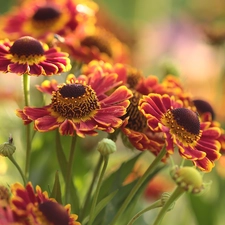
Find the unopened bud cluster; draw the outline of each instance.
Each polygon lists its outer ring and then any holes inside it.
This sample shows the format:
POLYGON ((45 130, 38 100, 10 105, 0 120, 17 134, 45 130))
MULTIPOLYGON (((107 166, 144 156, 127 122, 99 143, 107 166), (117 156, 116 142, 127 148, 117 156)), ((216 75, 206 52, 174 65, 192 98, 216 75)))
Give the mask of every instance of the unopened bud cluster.
POLYGON ((202 192, 205 188, 203 182, 202 177, 198 170, 196 168, 192 167, 176 167, 171 170, 171 175, 174 181, 176 182, 178 186, 182 188, 186 191, 193 194, 198 194, 202 192))

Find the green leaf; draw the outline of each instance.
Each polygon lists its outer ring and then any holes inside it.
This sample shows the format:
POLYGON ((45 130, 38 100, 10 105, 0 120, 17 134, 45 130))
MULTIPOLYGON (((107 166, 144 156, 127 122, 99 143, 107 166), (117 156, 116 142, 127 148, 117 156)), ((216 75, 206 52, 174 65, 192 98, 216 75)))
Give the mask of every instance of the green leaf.
MULTIPOLYGON (((116 214, 121 205, 125 200, 128 194, 133 188, 136 184, 138 180, 139 179, 137 179, 132 182, 126 185, 122 186, 118 189, 117 193, 113 199, 109 203, 106 207, 101 215, 97 217, 95 225, 99 225, 110 224, 110 223, 116 214)), ((132 216, 129 216, 134 214, 133 211, 135 209, 137 201, 138 201, 140 196, 148 183, 163 167, 162 166, 157 168, 156 169, 152 174, 150 174, 141 186, 135 195, 124 213, 124 216, 122 216, 120 221, 122 225, 123 224, 127 224, 129 220, 130 220, 132 216)))
POLYGON ((112 215, 107 218, 106 220, 105 215, 111 214, 111 210, 118 210, 119 207, 126 197, 128 192, 131 190, 132 186, 130 185, 123 186, 123 183, 128 175, 131 173, 136 162, 143 153, 141 153, 121 164, 121 165, 118 170, 109 175, 103 182, 102 187, 101 186, 99 197, 100 201, 116 191, 117 194, 115 196, 107 205, 101 212, 97 217, 95 221, 94 220, 94 224, 98 225, 103 224, 110 224, 107 222, 109 218, 111 221, 111 219, 115 212, 113 211, 112 215))
POLYGON ((59 179, 59 175, 58 170, 55 175, 55 179, 51 195, 49 196, 52 198, 57 199, 55 200, 61 204, 62 204, 62 198, 61 191, 61 187, 59 179))
POLYGON ((142 152, 134 157, 123 163, 121 165, 118 170, 114 172, 108 177, 104 180, 102 186, 100 190, 99 199, 102 199, 121 187, 126 178, 131 172, 136 162, 142 154, 142 152))
POLYGON ((217 209, 216 205, 212 202, 209 202, 204 200, 204 196, 199 196, 191 195, 190 193, 189 197, 190 203, 193 213, 193 215, 195 215, 197 222, 200 225, 204 224, 205 225, 210 225, 215 224, 215 222, 217 219, 217 212, 216 214, 217 209))
MULTIPOLYGON (((113 192, 103 199, 97 204, 95 214, 93 219, 97 218, 96 217, 101 211, 113 198, 116 194, 118 190, 117 190, 113 192)), ((84 220, 83 224, 84 222, 84 224, 88 222, 89 217, 86 217, 84 220)))

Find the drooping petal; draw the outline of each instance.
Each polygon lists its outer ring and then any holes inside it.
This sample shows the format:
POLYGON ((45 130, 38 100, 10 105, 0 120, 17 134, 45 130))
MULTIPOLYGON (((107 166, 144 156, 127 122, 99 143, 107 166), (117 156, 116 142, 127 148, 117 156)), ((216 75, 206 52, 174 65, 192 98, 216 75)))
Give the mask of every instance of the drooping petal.
POLYGON ((34 125, 36 130, 38 130, 40 132, 46 132, 56 129, 58 126, 59 128, 59 123, 57 122, 57 118, 53 117, 49 115, 50 116, 46 116, 40 117, 36 119, 35 120, 35 125, 34 125))

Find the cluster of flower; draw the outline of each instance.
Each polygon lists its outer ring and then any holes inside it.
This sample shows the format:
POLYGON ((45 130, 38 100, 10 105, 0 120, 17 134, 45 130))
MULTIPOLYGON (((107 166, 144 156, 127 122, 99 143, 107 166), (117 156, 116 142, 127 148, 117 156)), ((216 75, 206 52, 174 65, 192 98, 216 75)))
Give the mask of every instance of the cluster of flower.
MULTIPOLYGON (((168 74, 161 82, 156 76, 146 76, 132 65, 128 46, 121 42, 113 33, 98 25, 97 17, 98 5, 90 0, 40 0, 38 1, 25 1, 11 11, 1 16, 1 37, 5 37, 0 42, 0 71, 4 73, 11 73, 19 75, 23 78, 25 101, 24 108, 15 110, 17 115, 28 128, 32 122, 36 131, 43 132, 58 130, 60 135, 77 136, 84 138, 88 135, 95 136, 100 131, 107 132, 112 140, 116 141, 120 133, 125 144, 141 151, 148 151, 161 157, 160 161, 167 162, 168 156, 174 154, 174 149, 178 150, 180 156, 184 159, 189 160, 201 171, 210 172, 214 166, 214 162, 220 158, 221 152, 225 150, 225 138, 224 131, 215 119, 215 113, 207 101, 192 99, 191 94, 185 91, 181 83, 177 77, 168 74), (32 106, 29 99, 29 79, 33 76, 44 76, 48 79, 36 87, 40 92, 51 95, 51 102, 41 107, 32 106), (61 83, 48 77, 58 74, 66 74, 65 82, 61 83)), ((1 190, 0 219, 1 224, 58 224, 78 225, 76 214, 70 214, 70 205, 63 207, 39 187, 34 191, 31 182, 26 182, 29 166, 31 139, 28 134, 27 163, 24 178, 25 187, 17 182, 11 186, 12 197, 3 186, 1 190)), ((5 144, 1 149, 1 154, 10 158, 14 151, 9 154, 5 144)), ((107 151, 103 151, 103 156, 107 155, 107 151)), ((94 218, 90 216, 90 225, 94 218)), ((8 145, 13 145, 11 138, 8 145)), ((70 186, 68 179, 66 184, 70 186)), ((65 190, 69 192, 69 188, 65 190)))

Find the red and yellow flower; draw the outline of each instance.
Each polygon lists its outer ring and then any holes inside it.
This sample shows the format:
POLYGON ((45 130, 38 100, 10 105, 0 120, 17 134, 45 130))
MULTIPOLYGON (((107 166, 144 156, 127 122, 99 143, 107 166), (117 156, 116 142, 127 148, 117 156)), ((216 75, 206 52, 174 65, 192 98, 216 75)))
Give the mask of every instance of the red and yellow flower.
POLYGON ((210 103, 204 100, 200 99, 196 99, 192 101, 194 102, 193 103, 200 116, 201 120, 204 122, 210 122, 210 126, 213 127, 217 127, 220 129, 221 133, 217 140, 220 142, 221 146, 221 151, 219 151, 223 154, 225 154, 225 132, 223 128, 222 128, 220 123, 219 122, 215 120, 216 115, 213 108, 210 104, 210 103))
POLYGON ((93 25, 88 27, 86 26, 80 26, 78 30, 74 33, 69 34, 62 39, 61 43, 57 43, 70 54, 71 58, 77 61, 84 63, 88 63, 93 60, 101 60, 105 62, 114 63, 130 63, 130 57, 129 48, 125 44, 120 41, 111 33, 103 28, 94 26, 93 25))
POLYGON ((183 103, 179 100, 176 101, 174 97, 170 97, 169 95, 150 94, 144 96, 140 101, 139 108, 147 120, 148 127, 155 132, 163 132, 165 137, 167 150, 170 154, 174 153, 174 149, 175 145, 178 147, 180 155, 184 158, 190 160, 199 168, 204 171, 210 172, 214 164, 215 160, 219 159, 220 155, 219 151, 220 151, 221 146, 218 140, 217 140, 221 133, 220 128, 213 126, 212 127, 210 122, 201 122, 197 113, 187 108, 183 108, 183 103))
POLYGON ((0 206, 0 223, 4 225, 25 225, 34 224, 38 225, 49 224, 60 224, 77 225, 81 224, 77 221, 78 217, 76 214, 71 214, 71 206, 69 205, 63 206, 54 199, 48 197, 48 192, 43 192, 39 186, 36 186, 35 191, 30 181, 24 188, 20 183, 16 183, 11 186, 12 195, 9 202, 7 206, 0 206))
POLYGON ((126 113, 126 109, 129 104, 129 100, 132 96, 132 92, 124 86, 118 86, 117 77, 116 73, 106 74, 97 72, 89 76, 81 75, 77 78, 72 74, 68 76, 66 83, 57 86, 55 81, 45 81, 38 89, 47 93, 52 93, 51 103, 41 108, 30 107, 26 107, 22 110, 17 110, 17 115, 27 124, 34 121, 34 128, 41 132, 45 132, 59 128, 60 135, 74 135, 74 133, 81 137, 88 135, 97 135, 96 130, 101 130, 110 133, 114 132, 114 129, 120 127, 123 121, 121 118, 126 113), (109 90, 113 90, 113 92, 110 95, 109 90))
POLYGON ((48 76, 61 73, 67 71, 71 69, 70 61, 67 53, 61 52, 59 48, 50 48, 45 44, 44 44, 30 36, 25 36, 20 38, 13 42, 6 40, 0 42, 0 71, 5 73, 9 72, 18 74, 19 75, 27 74, 33 76, 39 76, 41 75, 48 76))
POLYGON ((1 17, 2 25, 1 23, 2 38, 4 34, 6 38, 9 34, 12 40, 16 39, 22 36, 32 36, 36 38, 46 40, 50 34, 50 36, 55 34, 64 35, 75 30, 80 24, 87 23, 95 23, 95 14, 98 9, 97 4, 90 0, 50 0, 52 1, 44 0, 40 0, 38 1, 26 1, 18 7, 14 7, 10 12, 6 14, 1 17))

